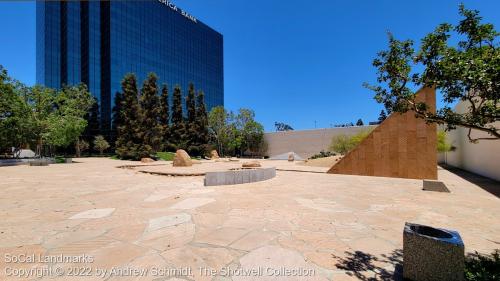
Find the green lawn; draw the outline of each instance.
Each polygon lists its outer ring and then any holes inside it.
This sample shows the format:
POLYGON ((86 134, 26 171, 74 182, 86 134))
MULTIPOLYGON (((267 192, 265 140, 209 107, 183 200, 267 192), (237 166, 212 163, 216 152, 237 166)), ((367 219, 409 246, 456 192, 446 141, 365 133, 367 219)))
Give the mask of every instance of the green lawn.
POLYGON ((173 161, 173 159, 175 155, 175 153, 171 152, 157 152, 156 156, 160 159, 166 161, 173 161))

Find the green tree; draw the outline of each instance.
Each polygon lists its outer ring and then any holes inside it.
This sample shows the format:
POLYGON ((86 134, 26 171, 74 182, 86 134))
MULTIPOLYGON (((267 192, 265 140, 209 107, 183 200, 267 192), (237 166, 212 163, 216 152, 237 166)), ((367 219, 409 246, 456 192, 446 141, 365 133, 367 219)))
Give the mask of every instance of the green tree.
POLYGON ((80 152, 84 150, 80 149, 86 145, 81 146, 82 141, 87 143, 93 139, 93 138, 101 133, 100 126, 100 116, 99 105, 96 98, 92 97, 93 103, 90 109, 86 114, 85 118, 88 124, 83 134, 83 138, 76 141, 75 147, 76 153, 76 157, 80 157, 80 152))
POLYGON ((379 122, 383 122, 387 117, 386 112, 383 110, 381 110, 378 120, 379 122))
POLYGON ((196 109, 196 128, 197 132, 196 136, 197 138, 197 142, 200 147, 199 149, 200 153, 204 153, 208 152, 209 135, 208 130, 208 118, 204 98, 204 91, 199 91, 197 96, 196 109))
POLYGON ((87 123, 85 117, 95 101, 83 83, 77 86, 65 87, 56 95, 55 100, 54 109, 49 114, 46 121, 48 122, 48 129, 45 133, 45 137, 48 144, 58 147, 66 147, 71 144, 75 144, 75 148, 79 148, 79 138, 85 130, 87 123))
POLYGON ((116 153, 120 158, 125 159, 139 160, 144 157, 149 157, 152 152, 151 146, 143 144, 144 134, 141 128, 142 120, 142 114, 138 99, 138 92, 136 78, 134 74, 127 74, 122 81, 122 90, 123 100, 121 104, 122 109, 120 116, 122 119, 117 129, 116 153))
POLYGON ((170 139, 170 143, 174 144, 176 149, 182 148, 185 149, 187 148, 186 133, 185 120, 184 122, 182 103, 182 96, 180 86, 175 86, 173 94, 172 111, 170 139))
POLYGON ((143 144, 154 153, 160 150, 162 142, 162 126, 160 122, 160 100, 158 94, 157 77, 154 73, 150 73, 144 82, 141 91, 140 103, 141 113, 141 123, 140 130, 142 131, 143 139, 143 144))
POLYGON ((160 105, 159 121, 162 128, 163 149, 168 151, 174 149, 170 141, 170 113, 169 100, 168 87, 165 83, 161 88, 160 105))
POLYGON ((329 150, 335 152, 342 154, 343 156, 360 144, 371 132, 371 130, 363 130, 353 135, 346 135, 344 134, 333 137, 329 150))
POLYGON ((198 134, 197 130, 196 117, 196 110, 195 89, 193 83, 189 84, 188 94, 186 97, 186 101, 187 119, 185 123, 186 129, 186 142, 188 153, 191 155, 200 155, 197 133, 198 134))
POLYGON ((10 152, 11 147, 13 147, 17 150, 30 143, 34 137, 32 129, 31 108, 26 101, 28 94, 29 88, 9 77, 7 72, 0 64, 0 150, 5 150, 10 152))
POLYGON ((262 154, 265 152, 266 146, 264 140, 264 133, 263 126, 254 120, 255 114, 252 110, 246 109, 240 109, 237 115, 230 111, 225 110, 222 106, 212 108, 208 116, 208 129, 214 145, 220 154, 224 156, 226 155, 249 154, 253 155, 262 154))
POLYGON ((94 148, 99 151, 100 155, 103 155, 103 152, 109 148, 110 146, 108 142, 106 140, 102 135, 99 135, 95 137, 94 142, 94 148))
POLYGON ((209 133, 212 138, 215 145, 220 155, 224 156, 226 152, 225 150, 226 146, 226 139, 229 133, 227 123, 229 117, 227 112, 224 107, 220 106, 216 106, 218 107, 213 107, 208 116, 208 125, 209 133))
POLYGON ((379 102, 384 104, 387 110, 402 113, 413 110, 418 117, 430 122, 446 125, 446 130, 452 130, 459 126, 469 128, 469 139, 474 142, 480 139, 500 139, 500 131, 493 122, 500 120, 500 110, 499 106, 500 88, 499 68, 500 64, 500 50, 498 46, 498 33, 492 24, 483 24, 478 11, 468 10, 460 4, 459 12, 462 17, 461 21, 456 25, 445 23, 438 26, 435 31, 422 38, 419 51, 414 50, 412 40, 398 41, 389 33, 389 50, 379 52, 377 57, 372 63, 378 69, 377 85, 364 85, 375 92, 375 99, 379 102), (443 99, 448 104, 433 114, 424 102, 417 102, 413 88, 422 87, 433 87, 443 94, 443 99), (449 105, 457 101, 466 101, 470 103, 468 109, 465 113, 455 112, 449 105), (487 132, 491 136, 484 138, 472 138, 470 134, 472 129, 487 132), (459 37, 450 41, 452 31, 456 33, 459 37))
POLYGON ((294 130, 291 126, 285 123, 281 122, 275 122, 275 127, 276 131, 289 131, 294 130))
POLYGON ((362 120, 363 119, 358 119, 357 124, 356 122, 356 126, 363 126, 364 124, 362 120))
MULTIPOLYGON (((83 152, 89 149, 90 147, 89 143, 85 140, 83 139, 81 139, 77 142, 76 146, 78 146, 78 151, 83 152)), ((78 154, 77 157, 79 157, 78 154)))
POLYGON ((30 113, 29 117, 32 128, 33 139, 36 143, 36 149, 35 154, 41 157, 46 154, 44 151, 44 145, 50 136, 50 132, 49 132, 51 124, 49 117, 54 118, 52 115, 54 110, 54 106, 56 98, 56 90, 51 89, 40 86, 35 86, 27 91, 25 100, 27 105, 29 106, 30 113))
POLYGON ((116 92, 114 98, 114 105, 112 109, 112 120, 111 137, 111 141, 114 145, 115 144, 117 139, 117 132, 123 121, 123 111, 122 107, 123 101, 123 94, 119 92, 116 92))
POLYGON ((239 130, 238 135, 241 136, 241 145, 237 149, 243 154, 249 154, 254 155, 261 152, 261 147, 264 142, 264 130, 263 126, 259 123, 255 121, 255 114, 253 110, 241 108, 236 117, 236 128, 239 130))
POLYGON ((66 87, 58 91, 40 86, 29 87, 9 77, 5 69, 0 66, 0 147, 14 147, 18 149, 28 144, 36 144, 36 155, 42 156, 47 154, 44 148, 51 147, 66 147, 73 143, 77 143, 87 124, 85 117, 93 103, 92 98, 85 85, 66 87))

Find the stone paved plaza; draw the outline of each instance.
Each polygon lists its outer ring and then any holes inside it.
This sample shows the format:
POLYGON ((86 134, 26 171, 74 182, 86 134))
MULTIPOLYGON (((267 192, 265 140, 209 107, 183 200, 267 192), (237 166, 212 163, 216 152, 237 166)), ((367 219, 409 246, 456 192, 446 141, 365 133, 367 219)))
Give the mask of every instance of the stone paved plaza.
MULTIPOLYGON (((60 280, 364 280, 371 278, 391 280, 402 259, 402 231, 406 221, 457 230, 462 236, 467 252, 479 251, 486 254, 500 247, 500 200, 477 185, 446 170, 439 169, 439 179, 444 181, 451 193, 421 191, 422 181, 412 180, 324 174, 327 168, 306 167, 284 161, 262 161, 263 167, 274 166, 283 170, 307 170, 315 172, 277 171, 277 177, 267 181, 243 185, 203 187, 203 177, 171 177, 146 174, 139 170, 174 171, 169 162, 155 162, 162 165, 125 169, 116 167, 130 162, 107 159, 75 159, 80 163, 51 165, 47 167, 14 166, 0 168, 0 269, 0 280, 50 280, 58 278, 54 274, 39 278, 19 278, 7 275, 5 269, 49 268, 60 270, 60 280), (43 263, 35 258, 35 263, 8 261, 5 256, 22 256, 22 254, 49 256, 90 256, 92 263, 43 263), (125 276, 124 272, 98 278, 96 269, 148 269, 144 276, 125 276), (91 268, 80 277, 69 276, 78 267, 91 268), (156 269, 169 269, 178 274, 175 278, 156 269), (241 274, 254 269, 259 276, 241 274)), ((205 161, 188 169, 195 171, 208 171, 241 166, 241 162, 215 163, 205 161)))

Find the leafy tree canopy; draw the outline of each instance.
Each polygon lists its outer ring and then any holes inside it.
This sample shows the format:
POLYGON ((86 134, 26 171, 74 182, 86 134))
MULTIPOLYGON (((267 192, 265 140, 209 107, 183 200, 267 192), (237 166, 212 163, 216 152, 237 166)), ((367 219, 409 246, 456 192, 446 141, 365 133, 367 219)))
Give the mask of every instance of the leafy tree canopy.
POLYGON ((461 126, 469 129, 469 139, 473 142, 481 138, 471 138, 470 131, 474 129, 488 133, 489 137, 480 139, 500 139, 500 129, 492 123, 500 120, 499 98, 500 94, 500 54, 498 38, 499 34, 492 24, 483 23, 478 11, 466 9, 462 4, 458 10, 463 19, 456 25, 445 23, 438 26, 434 32, 430 33, 421 40, 420 50, 416 51, 412 40, 399 41, 389 32, 389 49, 378 53, 378 57, 372 62, 378 71, 377 81, 379 85, 364 85, 375 92, 375 99, 379 102, 384 104, 387 110, 402 113, 413 110, 418 118, 422 118, 427 121, 445 125, 447 130, 451 130, 461 126), (414 89, 420 87, 434 87, 443 95, 443 99, 448 105, 433 113, 425 103, 416 101, 414 89), (456 101, 467 101, 469 105, 468 110, 464 113, 455 112, 450 106, 456 101), (457 40, 449 40, 453 34, 458 38, 458 43, 453 45, 457 40))

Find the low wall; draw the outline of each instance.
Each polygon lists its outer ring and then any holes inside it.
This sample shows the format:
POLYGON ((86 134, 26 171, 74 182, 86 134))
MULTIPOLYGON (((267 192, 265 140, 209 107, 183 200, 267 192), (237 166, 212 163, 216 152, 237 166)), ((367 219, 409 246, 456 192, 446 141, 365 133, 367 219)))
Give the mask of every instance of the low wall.
MULTIPOLYGON (((448 140, 456 149, 453 151, 443 153, 441 161, 449 165, 493 179, 500 181, 500 140, 480 140, 476 143, 471 143, 469 140, 467 135, 469 130, 458 126, 457 129, 447 132, 448 140)), ((476 130, 472 130, 471 136, 474 138, 481 137, 491 137, 486 133, 476 130)), ((467 107, 467 103, 463 102, 457 105, 455 109, 458 112, 464 112, 467 107)), ((495 127, 500 127, 500 122, 494 122, 495 127)))
POLYGON ((262 181, 270 179, 276 177, 276 171, 275 166, 271 168, 242 169, 235 170, 216 172, 207 172, 205 176, 204 183, 205 186, 210 186, 231 185, 249 183, 262 181))
POLYGON ((322 150, 328 150, 329 147, 334 136, 343 135, 352 135, 364 130, 371 130, 377 126, 355 126, 353 127, 348 127, 330 128, 306 130, 299 130, 280 132, 275 132, 265 133, 264 137, 268 147, 266 155, 270 157, 293 151, 303 158, 308 158, 315 154, 319 153, 322 150))

